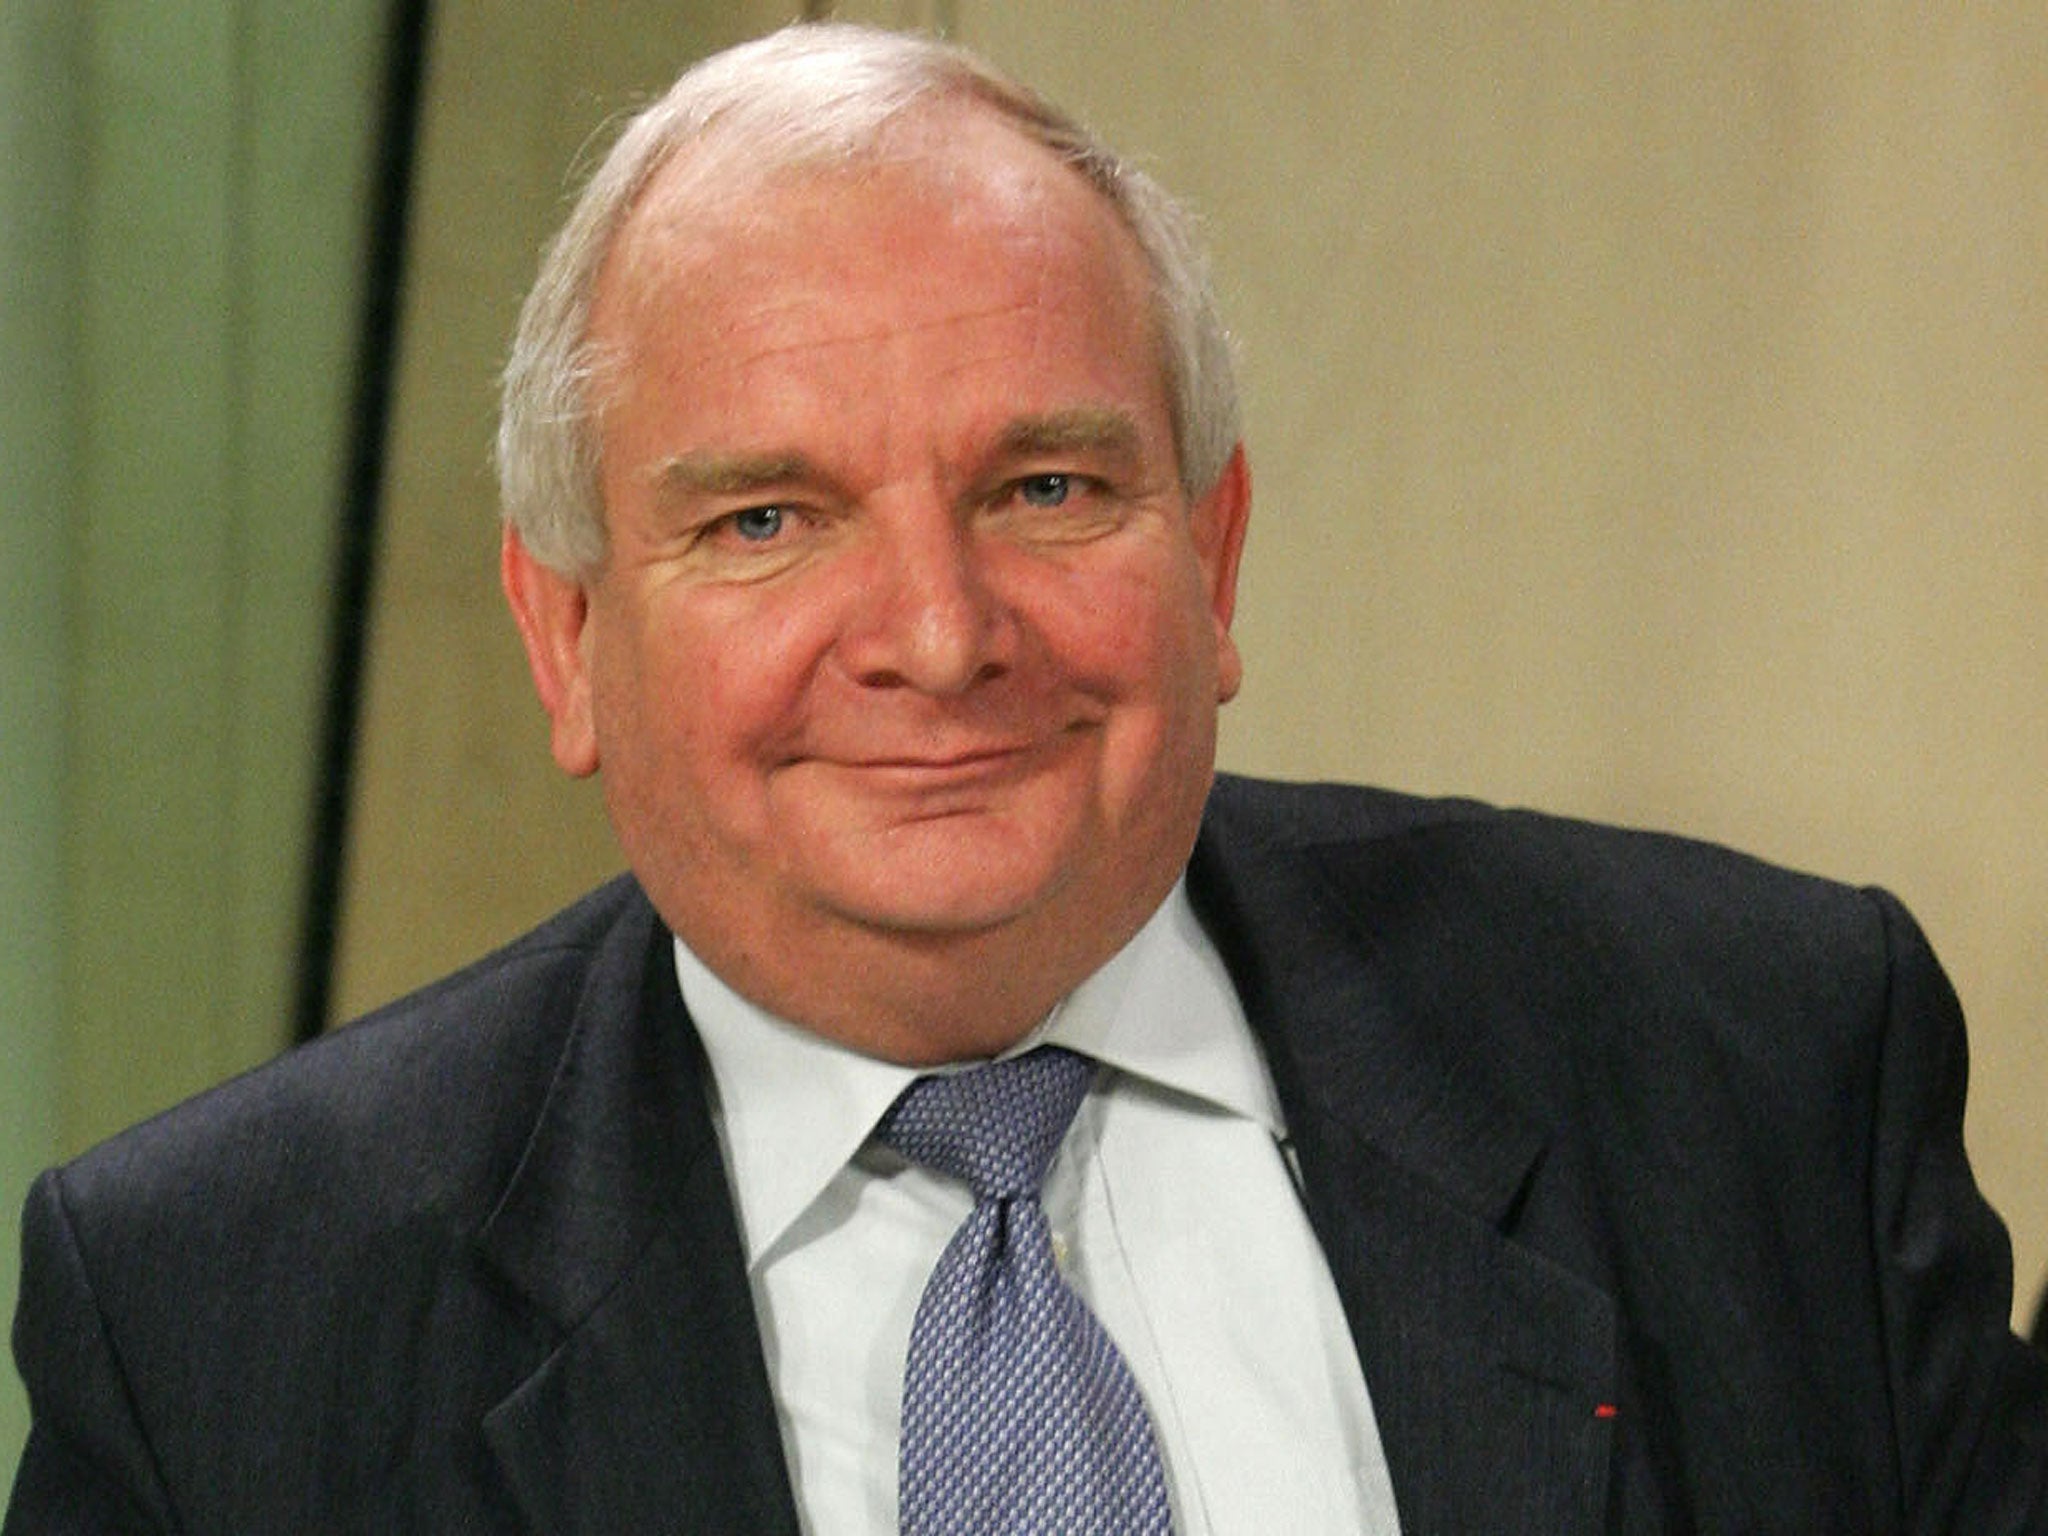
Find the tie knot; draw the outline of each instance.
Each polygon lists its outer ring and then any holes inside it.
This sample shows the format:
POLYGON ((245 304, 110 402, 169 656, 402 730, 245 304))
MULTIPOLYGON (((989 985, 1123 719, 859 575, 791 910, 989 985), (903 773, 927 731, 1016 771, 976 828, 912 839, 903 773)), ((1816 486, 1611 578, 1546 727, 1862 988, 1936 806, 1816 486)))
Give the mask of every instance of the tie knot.
POLYGON ((978 1201, 1035 1194, 1094 1074, 1089 1059, 1049 1045, 1017 1057, 957 1072, 919 1077, 899 1097, 877 1126, 877 1137, 906 1157, 968 1183, 978 1201))

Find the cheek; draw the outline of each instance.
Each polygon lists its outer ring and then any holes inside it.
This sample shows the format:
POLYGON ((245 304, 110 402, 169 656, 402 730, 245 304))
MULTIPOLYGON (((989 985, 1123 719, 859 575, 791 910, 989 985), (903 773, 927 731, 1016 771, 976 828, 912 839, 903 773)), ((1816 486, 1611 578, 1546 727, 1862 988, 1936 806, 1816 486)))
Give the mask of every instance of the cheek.
POLYGON ((645 733, 664 738, 669 755, 697 765, 709 777, 724 765, 772 757, 774 742, 795 727, 806 711, 810 681, 831 634, 821 604, 782 594, 740 589, 687 592, 650 626, 640 647, 647 662, 638 682, 637 710, 645 733))
POLYGON ((1069 653, 1109 679, 1117 679, 1128 694, 1176 696, 1215 671, 1214 623, 1194 559, 1163 553, 1160 558, 1097 570, 1073 585, 1061 607, 1069 653))

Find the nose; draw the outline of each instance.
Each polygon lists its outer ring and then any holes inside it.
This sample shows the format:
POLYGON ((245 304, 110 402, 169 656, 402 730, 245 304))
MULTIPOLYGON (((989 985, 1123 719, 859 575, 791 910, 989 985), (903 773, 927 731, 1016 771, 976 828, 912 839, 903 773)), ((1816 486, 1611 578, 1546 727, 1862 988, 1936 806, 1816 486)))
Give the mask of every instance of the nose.
POLYGON ((973 528, 937 500, 911 514, 876 520, 874 558, 864 564, 855 618, 840 640, 844 663, 857 681, 869 687, 907 687, 935 695, 958 694, 1002 675, 1011 664, 1015 632, 1013 616, 991 588, 988 569, 973 528))

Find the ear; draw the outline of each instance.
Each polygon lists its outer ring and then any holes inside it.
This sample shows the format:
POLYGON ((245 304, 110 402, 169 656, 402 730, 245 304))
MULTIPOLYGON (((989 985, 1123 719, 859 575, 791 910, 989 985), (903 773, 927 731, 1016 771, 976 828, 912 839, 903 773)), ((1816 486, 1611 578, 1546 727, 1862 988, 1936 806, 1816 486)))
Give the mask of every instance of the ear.
POLYGON ((1251 480, 1243 444, 1236 445, 1215 484, 1190 509, 1191 531, 1215 625, 1218 650, 1219 702, 1227 702, 1236 695, 1242 682, 1243 662, 1230 632, 1235 605, 1238 574, 1251 507, 1251 480))
POLYGON ((599 767, 586 644, 590 607, 586 584, 539 562, 513 528, 506 526, 501 547, 501 581, 524 645, 536 690, 551 722, 551 748, 558 766, 574 777, 585 777, 599 767))

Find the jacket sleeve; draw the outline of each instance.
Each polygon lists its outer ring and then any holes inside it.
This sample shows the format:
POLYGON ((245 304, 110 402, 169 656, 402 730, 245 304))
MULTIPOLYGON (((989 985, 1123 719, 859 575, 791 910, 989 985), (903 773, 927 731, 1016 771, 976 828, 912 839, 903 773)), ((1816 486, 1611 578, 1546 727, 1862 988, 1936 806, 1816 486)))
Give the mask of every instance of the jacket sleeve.
POLYGON ((60 1172, 43 1173, 28 1195, 22 1226, 22 1275, 13 1339, 17 1364, 28 1391, 33 1420, 0 1536, 122 1536, 179 1531, 155 1458, 97 1306, 86 1265, 65 1207, 60 1172))
POLYGON ((1960 1007, 1912 918, 1890 898, 1879 895, 1891 956, 1886 1035, 1879 1080, 1871 1195, 1894 1434, 1909 1531, 1934 1533, 2048 1533, 2048 1366, 2010 1330, 2011 1260, 2006 1230, 1975 1186, 1962 1139, 1967 1057, 1960 1007))

